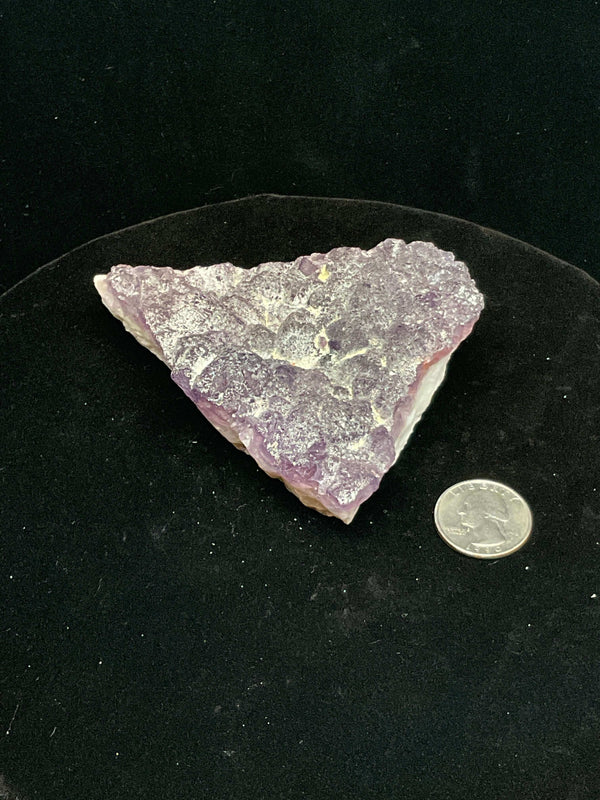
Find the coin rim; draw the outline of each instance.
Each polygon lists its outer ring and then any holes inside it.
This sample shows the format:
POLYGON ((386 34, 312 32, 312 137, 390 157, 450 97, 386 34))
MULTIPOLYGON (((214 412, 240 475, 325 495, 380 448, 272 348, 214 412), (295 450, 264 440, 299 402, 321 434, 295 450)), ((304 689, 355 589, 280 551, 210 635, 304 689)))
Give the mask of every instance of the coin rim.
POLYGON ((533 527, 533 516, 531 508, 528 503, 522 495, 510 486, 501 482, 491 479, 477 478, 460 481, 446 488, 439 496, 434 508, 434 521, 438 534, 443 542, 460 554, 470 558, 476 558, 482 560, 486 560, 502 558, 514 553, 523 547, 526 542, 530 539, 533 527), (499 553, 478 553, 467 551, 446 538, 446 536, 442 531, 442 526, 439 517, 439 508, 442 501, 446 494, 456 488, 468 484, 492 484, 508 490, 517 496, 523 503, 525 507, 527 515, 527 523, 526 532, 522 540, 509 550, 499 553))

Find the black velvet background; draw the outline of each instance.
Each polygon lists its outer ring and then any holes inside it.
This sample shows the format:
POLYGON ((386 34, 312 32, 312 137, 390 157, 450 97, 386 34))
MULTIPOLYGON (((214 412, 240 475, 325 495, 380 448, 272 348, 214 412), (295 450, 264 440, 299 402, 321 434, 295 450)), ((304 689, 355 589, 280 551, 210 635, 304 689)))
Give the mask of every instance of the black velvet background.
POLYGON ((384 200, 467 218, 533 244, 595 274, 600 243, 599 211, 600 179, 600 9, 593 0, 255 0, 0 0, 0 111, 4 136, 0 158, 0 292, 40 265, 95 237, 163 214, 263 192, 384 200))
POLYGON ((6 361, 2 384, 1 549, 0 772, 19 798, 54 800, 117 798, 393 798, 597 798, 600 784, 599 575, 600 287, 581 271, 517 241, 462 221, 392 205, 266 196, 166 217, 92 242, 42 269, 0 299, 0 347, 6 361), (180 267, 228 259, 246 266, 341 244, 372 245, 386 236, 429 239, 465 259, 487 300, 483 317, 451 362, 448 376, 400 459, 350 527, 310 511, 214 432, 170 379, 166 368, 130 337, 102 306, 90 279, 119 261, 167 263, 180 267), (531 504, 536 525, 527 547, 506 559, 486 563, 460 556, 440 541, 431 518, 436 498, 449 484, 470 477, 492 477, 514 486, 531 504))

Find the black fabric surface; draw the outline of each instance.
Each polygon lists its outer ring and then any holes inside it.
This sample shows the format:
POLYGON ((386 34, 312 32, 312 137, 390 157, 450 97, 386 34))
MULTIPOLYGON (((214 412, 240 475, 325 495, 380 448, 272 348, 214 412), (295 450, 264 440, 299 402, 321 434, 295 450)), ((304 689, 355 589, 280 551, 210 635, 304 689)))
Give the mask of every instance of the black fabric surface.
POLYGON ((380 203, 263 196, 168 216, 91 242, 43 268, 0 298, 0 341, 5 364, 2 386, 1 542, 0 789, 29 800, 124 798, 445 798, 597 798, 599 790, 600 434, 600 287, 583 272, 519 241, 456 219, 380 203), (475 331, 454 356, 445 380, 400 459, 349 527, 306 508, 213 430, 175 385, 163 365, 134 341, 102 306, 91 277, 120 262, 186 267, 226 260, 245 266, 343 245, 372 246, 387 236, 431 240, 467 262, 487 302, 475 331), (434 501, 449 484, 471 477, 489 477, 512 485, 532 506, 535 530, 525 549, 489 563, 461 556, 442 543, 433 526, 434 501))
POLYGON ((596 0, 565 2, 496 0, 129 0, 0 0, 2 67, 0 94, 4 137, 1 156, 0 291, 4 291, 35 268, 94 237, 159 215, 263 192, 376 199, 463 217, 515 236, 584 268, 599 280, 600 110, 600 9, 596 0))

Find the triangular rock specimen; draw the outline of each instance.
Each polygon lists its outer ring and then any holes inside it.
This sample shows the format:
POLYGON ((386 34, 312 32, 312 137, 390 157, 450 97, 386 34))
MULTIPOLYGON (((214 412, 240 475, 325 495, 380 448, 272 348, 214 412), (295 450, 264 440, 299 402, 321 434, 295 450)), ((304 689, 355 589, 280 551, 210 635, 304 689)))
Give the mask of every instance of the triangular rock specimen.
POLYGON ((265 472, 279 479, 307 505, 350 523, 360 505, 377 489, 384 474, 391 468, 443 377, 449 357, 472 330, 484 303, 464 263, 429 243, 387 239, 368 251, 349 246, 297 258, 293 263, 269 262, 248 270, 225 263, 179 271, 164 267, 118 265, 107 275, 95 276, 95 285, 107 307, 137 339, 167 364, 175 381, 211 423, 232 443, 248 452, 265 472))

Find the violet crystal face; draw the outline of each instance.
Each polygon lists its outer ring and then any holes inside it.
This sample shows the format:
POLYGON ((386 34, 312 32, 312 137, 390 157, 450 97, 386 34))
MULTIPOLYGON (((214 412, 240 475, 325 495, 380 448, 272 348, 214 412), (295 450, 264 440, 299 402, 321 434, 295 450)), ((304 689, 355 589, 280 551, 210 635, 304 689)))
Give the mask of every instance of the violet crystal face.
POLYGON ((248 270, 225 263, 179 271, 166 267, 119 265, 93 279, 104 303, 134 336, 167 364, 173 378, 209 421, 233 444, 249 453, 269 476, 277 477, 307 505, 349 523, 362 503, 377 490, 383 476, 393 465, 444 376, 449 357, 471 331, 482 310, 484 301, 464 264, 431 243, 387 239, 368 251, 348 246, 297 258, 294 262, 268 262, 248 270))

